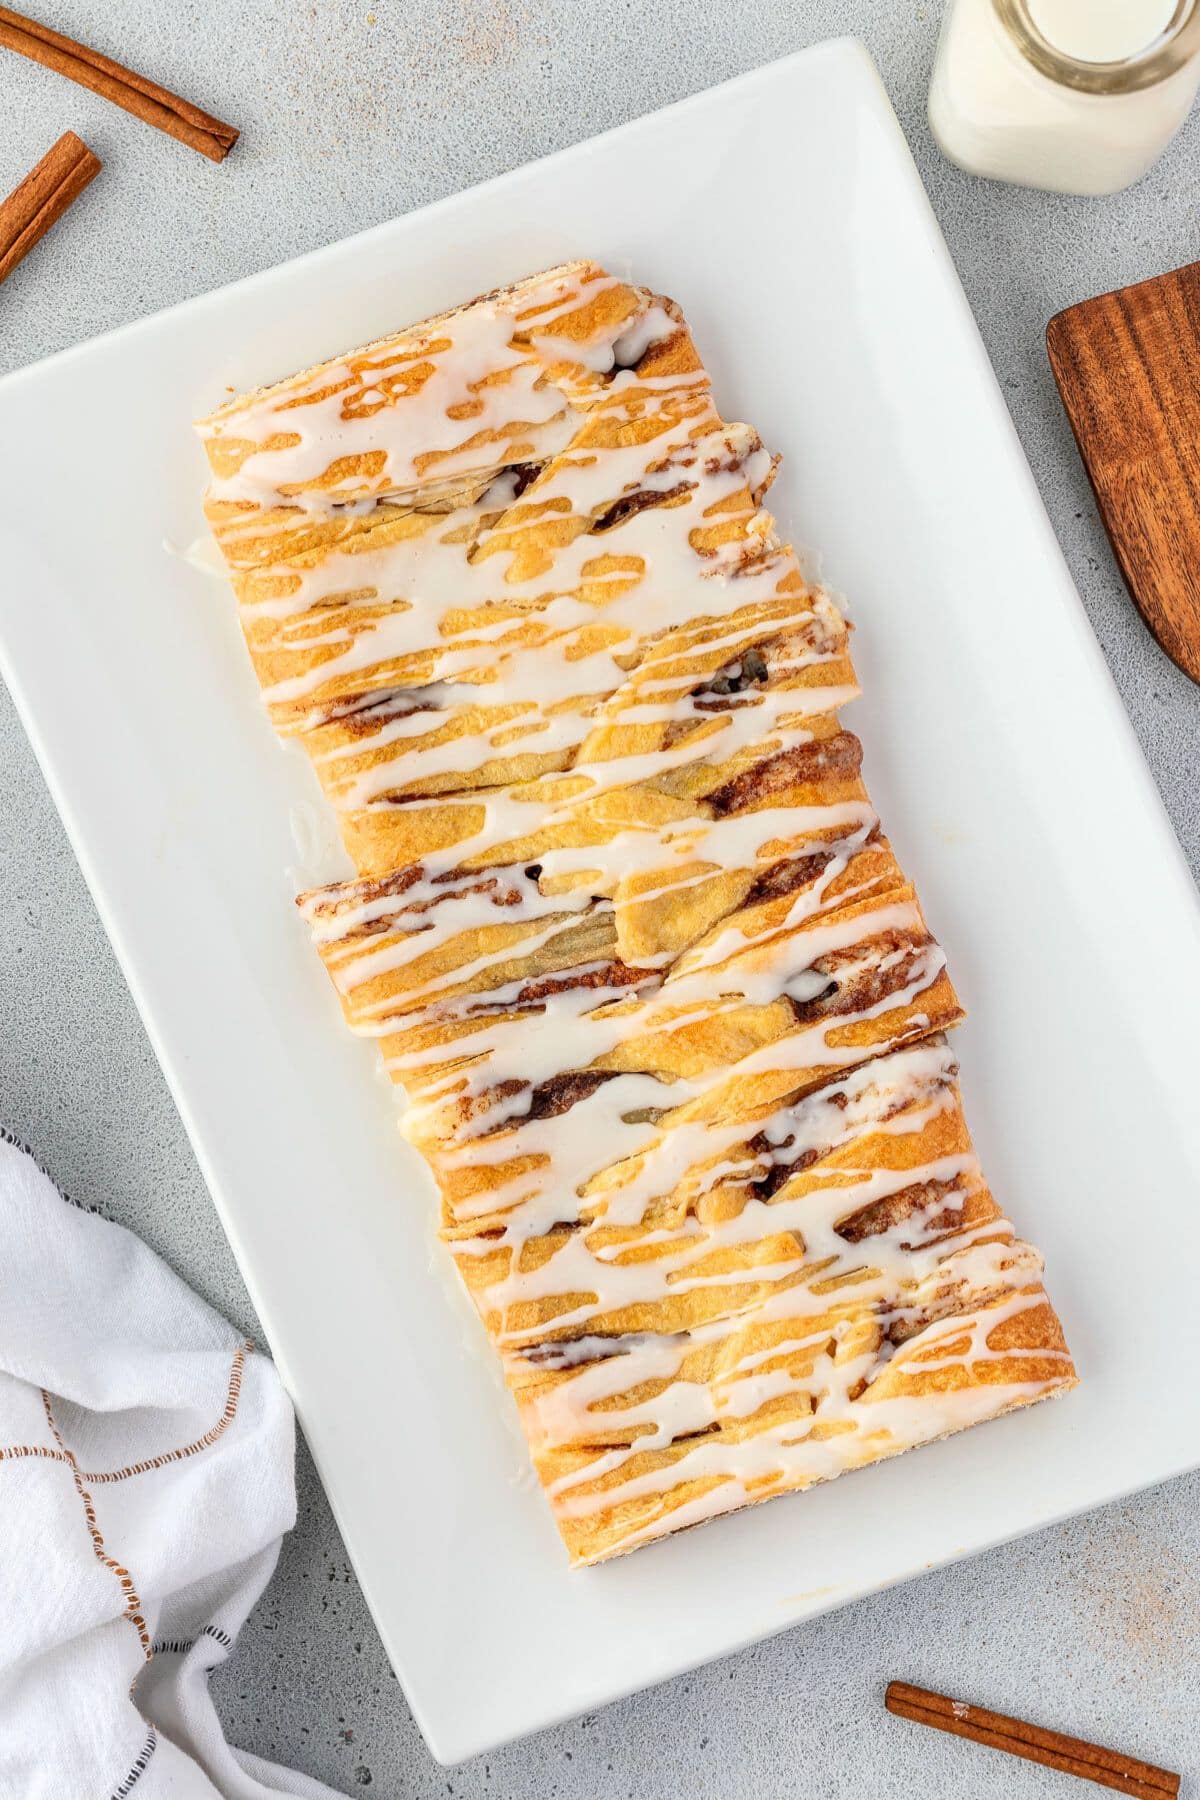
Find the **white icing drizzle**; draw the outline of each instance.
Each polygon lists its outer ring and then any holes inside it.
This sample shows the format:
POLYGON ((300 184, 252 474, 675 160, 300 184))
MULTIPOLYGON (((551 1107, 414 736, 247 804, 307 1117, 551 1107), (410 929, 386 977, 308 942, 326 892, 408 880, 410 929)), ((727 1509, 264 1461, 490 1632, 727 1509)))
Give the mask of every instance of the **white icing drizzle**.
MULTIPOLYGON (((217 471, 209 497, 219 502, 262 504, 264 493, 313 510, 350 498, 402 492, 473 476, 518 457, 511 452, 526 441, 544 454, 556 454, 572 436, 571 401, 596 386, 613 365, 620 336, 600 335, 582 341, 557 337, 553 331, 584 303, 622 286, 589 265, 553 273, 507 295, 496 296, 259 394, 223 408, 199 427, 207 444, 252 446, 235 470, 217 471), (546 379, 547 364, 560 358, 571 365, 561 384, 546 379)), ((646 324, 648 343, 671 324, 664 316, 646 324)))
POLYGON ((228 574, 228 568, 217 545, 210 534, 206 532, 181 546, 164 536, 163 549, 171 556, 200 573, 224 581, 228 574))
POLYGON ((403 1129, 429 1160, 443 1193, 443 1231, 505 1364, 543 1482, 574 1555, 589 1561, 782 1489, 800 1487, 1039 1397, 1072 1378, 1040 1285, 1040 1260, 997 1212, 970 1147, 944 1029, 960 1017, 941 954, 877 826, 839 710, 857 694, 842 618, 825 593, 808 585, 760 502, 775 466, 751 428, 722 421, 675 308, 584 263, 556 271, 227 407, 202 426, 215 472, 208 514, 236 576, 245 631, 276 725, 302 737, 364 877, 304 895, 301 906, 354 1030, 379 1038, 387 1071, 409 1096, 403 1129))

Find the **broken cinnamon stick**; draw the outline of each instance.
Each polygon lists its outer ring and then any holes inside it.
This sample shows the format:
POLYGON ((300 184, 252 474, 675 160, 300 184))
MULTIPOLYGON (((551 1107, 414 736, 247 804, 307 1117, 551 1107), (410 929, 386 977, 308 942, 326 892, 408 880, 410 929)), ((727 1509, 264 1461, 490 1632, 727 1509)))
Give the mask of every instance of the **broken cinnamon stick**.
POLYGON ((1062 1771, 1143 1800, 1164 1800, 1179 1793, 1180 1775, 1106 1748, 895 1680, 887 1687, 885 1705, 894 1714, 1062 1771))
POLYGON ((239 137, 239 130, 219 120, 152 81, 29 18, 0 5, 0 45, 35 60, 109 100, 217 162, 222 161, 239 137))
POLYGON ((102 167, 100 160, 74 132, 66 131, 9 196, 0 203, 0 282, 5 279, 85 188, 102 167))

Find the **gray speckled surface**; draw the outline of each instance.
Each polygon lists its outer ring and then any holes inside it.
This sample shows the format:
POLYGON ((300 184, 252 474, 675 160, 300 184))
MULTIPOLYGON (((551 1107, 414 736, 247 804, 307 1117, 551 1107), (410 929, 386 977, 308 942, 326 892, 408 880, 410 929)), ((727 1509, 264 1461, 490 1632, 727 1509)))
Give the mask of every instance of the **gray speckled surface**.
MULTIPOLYGON (((442 195, 826 36, 855 30, 869 42, 916 155, 1087 609, 1193 869, 1200 865, 1200 694, 1159 652, 1137 620, 1117 575, 1048 373, 1041 339, 1048 316, 1066 303, 1195 258, 1200 115, 1137 189, 1108 201, 1077 201, 977 182, 942 161, 925 127, 924 103, 940 8, 899 0, 784 0, 760 8, 717 0, 310 0, 42 0, 43 19, 135 64, 244 127, 243 143, 219 170, 96 99, 13 57, 0 63, 0 189, 8 189, 64 127, 77 128, 107 162, 103 175, 0 292, 0 367, 9 368, 442 195)), ((851 1800, 880 1789, 926 1800, 973 1794, 1021 1799, 1079 1792, 1067 1778, 886 1717, 881 1690, 892 1675, 959 1693, 1139 1752, 1200 1778, 1200 1477, 1194 1476, 846 1609, 725 1662, 461 1768, 445 1772, 430 1761, 391 1675, 310 1463, 301 1452, 301 1516, 274 1581, 215 1688, 233 1741, 301 1766, 349 1794, 655 1799, 681 1790, 725 1800, 775 1794, 851 1800)), ((253 1330, 252 1312, 157 1066, 16 718, 0 694, 0 1115, 69 1192, 132 1225, 233 1319, 253 1330)))

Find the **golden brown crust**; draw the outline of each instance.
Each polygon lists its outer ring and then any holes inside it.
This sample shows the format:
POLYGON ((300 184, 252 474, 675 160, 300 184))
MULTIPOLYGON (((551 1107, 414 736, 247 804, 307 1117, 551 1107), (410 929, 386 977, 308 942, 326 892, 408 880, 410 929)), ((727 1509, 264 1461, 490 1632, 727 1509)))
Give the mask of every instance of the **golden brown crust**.
POLYGON ((840 714, 857 691, 845 624, 827 595, 807 582, 762 502, 777 465, 751 428, 723 420, 679 307, 581 262, 533 278, 224 407, 203 424, 215 478, 207 513, 230 564, 248 646, 277 728, 300 739, 331 802, 358 877, 300 897, 351 1028, 378 1039, 387 1070, 409 1099, 404 1131, 427 1158, 441 1192, 443 1234, 500 1356, 571 1559, 590 1563, 761 1497, 806 1486, 1071 1386, 1075 1374, 1032 1251, 999 1212, 971 1146, 945 1032, 963 1016, 944 958, 868 801, 859 742, 840 714))

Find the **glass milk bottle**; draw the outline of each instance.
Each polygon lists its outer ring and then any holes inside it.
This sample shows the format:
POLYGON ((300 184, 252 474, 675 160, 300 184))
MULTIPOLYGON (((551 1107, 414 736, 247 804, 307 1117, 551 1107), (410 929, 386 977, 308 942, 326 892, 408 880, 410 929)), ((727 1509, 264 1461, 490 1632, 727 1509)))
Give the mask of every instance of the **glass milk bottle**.
POLYGON ((947 0, 929 98, 929 123, 944 154, 970 172, 1040 188, 1091 195, 1117 192, 1142 176, 1159 157, 1186 117, 1200 84, 1200 0, 947 0))

